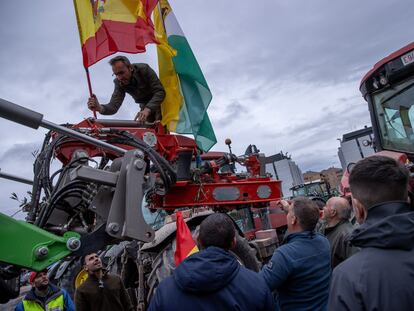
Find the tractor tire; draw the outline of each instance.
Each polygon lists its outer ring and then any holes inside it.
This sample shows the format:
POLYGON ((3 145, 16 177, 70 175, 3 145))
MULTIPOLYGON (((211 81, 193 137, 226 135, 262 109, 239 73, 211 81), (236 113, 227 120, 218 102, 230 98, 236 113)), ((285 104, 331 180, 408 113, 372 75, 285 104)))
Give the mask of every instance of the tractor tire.
POLYGON ((61 276, 55 281, 57 286, 66 290, 72 299, 74 298, 75 290, 75 283, 76 277, 78 274, 82 269, 81 259, 80 258, 72 261, 61 276))
POLYGON ((20 291, 20 287, 19 276, 14 278, 5 280, 7 279, 0 278, 0 302, 1 304, 6 303, 11 299, 17 298, 19 295, 20 291))

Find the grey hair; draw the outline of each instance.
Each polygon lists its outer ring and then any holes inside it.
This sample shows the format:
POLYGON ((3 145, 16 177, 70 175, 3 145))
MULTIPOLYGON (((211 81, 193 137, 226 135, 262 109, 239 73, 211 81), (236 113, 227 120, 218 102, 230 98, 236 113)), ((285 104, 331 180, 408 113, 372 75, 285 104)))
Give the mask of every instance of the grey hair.
POLYGON ((109 60, 109 64, 112 66, 113 66, 115 62, 120 61, 124 63, 125 65, 130 66, 131 64, 128 58, 124 56, 120 56, 122 55, 118 56, 117 56, 109 60))
POLYGON ((345 199, 344 201, 335 203, 331 206, 337 211, 338 217, 342 220, 350 220, 352 212, 352 208, 350 204, 345 199))

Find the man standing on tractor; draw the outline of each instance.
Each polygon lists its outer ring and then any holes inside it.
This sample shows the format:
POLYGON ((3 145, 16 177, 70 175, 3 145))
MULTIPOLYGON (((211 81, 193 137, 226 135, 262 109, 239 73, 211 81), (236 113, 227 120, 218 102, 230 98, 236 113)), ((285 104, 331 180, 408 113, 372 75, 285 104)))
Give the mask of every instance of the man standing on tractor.
POLYGON ((75 305, 77 311, 111 311, 115 310, 124 311, 133 311, 134 309, 129 296, 119 276, 107 273, 103 268, 102 262, 99 256, 95 253, 91 253, 82 258, 85 270, 88 272, 89 276, 76 290, 75 295, 75 305))
POLYGON ((319 218, 319 210, 315 203, 307 198, 299 197, 292 200, 291 204, 282 200, 282 204, 287 212, 287 219, 288 233, 281 246, 277 248, 268 264, 264 267, 260 273, 266 282, 271 291, 277 291, 277 299, 280 310, 325 310, 328 302, 329 287, 331 272, 330 248, 328 240, 320 234, 315 232, 315 227, 319 218))
POLYGON ((327 202, 323 210, 323 220, 326 224, 322 233, 326 236, 330 243, 331 249, 331 256, 332 268, 334 268, 359 250, 355 247, 351 246, 348 241, 349 236, 355 228, 350 221, 352 209, 347 199, 338 197, 332 197, 327 202))
POLYGON ((337 311, 346 310, 413 310, 414 302, 414 240, 414 213, 408 202, 408 188, 409 172, 403 164, 391 158, 382 156, 372 156, 359 161, 352 169, 349 179, 353 205, 357 220, 360 226, 354 230, 350 237, 350 242, 353 246, 360 247, 360 251, 342 263, 334 269, 329 300, 328 309, 337 311))
POLYGON ((161 119, 161 104, 165 97, 165 91, 155 72, 151 69, 149 65, 142 63, 131 64, 128 58, 124 56, 118 56, 111 59, 109 63, 112 67, 113 75, 115 76, 114 83, 115 87, 110 102, 105 105, 99 104, 97 97, 94 95, 88 99, 88 109, 97 111, 103 115, 113 115, 118 111, 123 102, 126 93, 130 94, 133 98, 140 106, 140 110, 133 119, 140 122, 153 122, 161 119))
POLYGON ((180 263, 171 276, 162 281, 157 289, 149 307, 148 311, 191 310, 205 311, 214 310, 266 311, 275 309, 274 301, 269 289, 258 274, 240 265, 236 258, 230 251, 236 244, 235 229, 233 222, 227 214, 216 213, 209 216, 201 223, 199 232, 198 243, 202 250, 188 257, 180 263))
POLYGON ((30 284, 32 284, 32 289, 28 292, 23 300, 16 306, 15 311, 31 311, 50 310, 73 311, 76 309, 68 293, 63 289, 61 289, 49 283, 46 269, 40 272, 32 272, 29 279, 30 284))

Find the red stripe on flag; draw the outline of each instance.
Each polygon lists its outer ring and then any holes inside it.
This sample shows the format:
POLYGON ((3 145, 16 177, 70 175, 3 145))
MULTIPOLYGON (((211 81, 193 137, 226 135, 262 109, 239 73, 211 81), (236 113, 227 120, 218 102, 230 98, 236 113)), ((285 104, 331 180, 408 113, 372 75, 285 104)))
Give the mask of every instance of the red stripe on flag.
POLYGON ((146 50, 145 46, 149 43, 158 43, 155 38, 153 25, 151 21, 147 22, 140 18, 139 17, 136 23, 130 23, 115 21, 111 21, 107 20, 103 21, 101 26, 96 33, 94 37, 89 38, 82 47, 83 61, 85 69, 102 59, 117 52, 136 53, 145 52, 146 50))
POLYGON ((176 213, 176 224, 177 228, 176 235, 176 250, 174 254, 174 258, 176 266, 178 266, 180 262, 190 255, 192 250, 197 246, 193 239, 191 232, 183 218, 181 210, 176 213))

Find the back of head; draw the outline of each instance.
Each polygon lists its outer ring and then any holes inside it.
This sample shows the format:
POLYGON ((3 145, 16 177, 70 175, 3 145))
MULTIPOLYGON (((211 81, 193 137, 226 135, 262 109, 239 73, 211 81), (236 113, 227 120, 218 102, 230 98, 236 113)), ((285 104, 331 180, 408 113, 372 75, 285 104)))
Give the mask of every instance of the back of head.
POLYGON ((293 211, 299 222, 301 228, 305 231, 313 231, 319 219, 319 209, 315 202, 314 202, 308 198, 302 197, 298 197, 293 200, 293 211))
POLYGON ((403 164, 391 158, 383 156, 371 156, 360 161, 354 166, 350 174, 349 180, 352 196, 356 199, 367 209, 371 207, 385 202, 396 201, 406 201, 408 194, 408 184, 409 172, 403 164))
POLYGON ((202 248, 206 248, 210 246, 214 246, 219 247, 226 250, 230 249, 235 236, 235 228, 233 222, 228 215, 220 213, 216 213, 207 217, 201 224, 198 238, 202 248))

